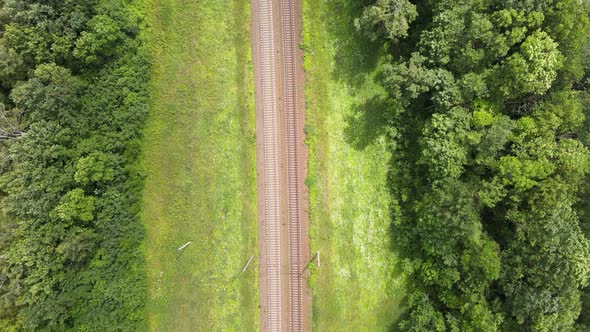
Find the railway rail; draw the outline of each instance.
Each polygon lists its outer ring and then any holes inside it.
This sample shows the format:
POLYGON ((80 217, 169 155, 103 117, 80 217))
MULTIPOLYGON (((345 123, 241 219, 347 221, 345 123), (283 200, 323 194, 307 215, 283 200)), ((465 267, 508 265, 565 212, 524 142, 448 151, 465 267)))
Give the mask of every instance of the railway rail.
POLYGON ((261 86, 263 122, 264 180, 266 248, 266 271, 267 303, 266 326, 268 331, 280 331, 282 324, 282 299, 281 254, 280 185, 279 149, 279 124, 277 110, 277 99, 276 80, 274 30, 273 13, 273 0, 259 0, 258 4, 259 14, 259 28, 261 67, 261 86))
POLYGON ((301 181, 299 159, 299 131, 297 89, 297 69, 296 64, 297 54, 294 0, 281 0, 281 15, 283 70, 283 105, 285 125, 286 143, 287 198, 288 247, 289 267, 289 331, 303 331, 303 307, 303 290, 301 232, 301 181))
POLYGON ((257 151, 263 160, 259 164, 259 180, 262 184, 259 188, 259 203, 263 205, 259 220, 261 244, 261 331, 287 331, 298 332, 306 329, 304 297, 304 257, 302 249, 302 194, 303 186, 300 147, 301 147, 300 108, 298 85, 298 72, 300 64, 298 60, 297 10, 298 0, 252 0, 257 31, 254 52, 259 67, 254 69, 257 79, 257 113, 262 114, 262 121, 257 122, 257 140, 263 147, 257 151))

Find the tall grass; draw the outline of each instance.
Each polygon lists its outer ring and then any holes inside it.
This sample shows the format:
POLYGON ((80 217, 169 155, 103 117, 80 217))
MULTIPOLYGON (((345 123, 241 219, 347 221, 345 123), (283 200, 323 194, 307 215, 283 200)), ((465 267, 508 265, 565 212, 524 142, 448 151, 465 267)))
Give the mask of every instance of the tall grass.
POLYGON ((391 199, 387 186, 389 155, 382 114, 388 109, 383 103, 385 91, 375 81, 378 74, 376 70, 383 51, 364 41, 354 30, 353 21, 362 6, 358 1, 304 0, 304 37, 306 88, 308 143, 310 147, 310 175, 308 181, 311 197, 311 238, 312 252, 321 251, 321 267, 314 269, 310 282, 313 292, 313 328, 318 331, 382 331, 390 329, 403 310, 403 278, 398 270, 398 259, 391 249, 389 228, 391 199))
POLYGON ((142 6, 148 13, 148 28, 144 34, 152 62, 150 114, 145 135, 143 162, 147 176, 145 187, 143 217, 147 231, 145 250, 148 267, 148 291, 147 318, 152 331, 203 331, 258 330, 257 264, 251 264, 246 273, 239 273, 250 256, 257 255, 255 145, 252 73, 249 32, 249 4, 247 0, 209 1, 145 0, 142 6), (193 243, 180 252, 176 249, 189 241, 193 243))

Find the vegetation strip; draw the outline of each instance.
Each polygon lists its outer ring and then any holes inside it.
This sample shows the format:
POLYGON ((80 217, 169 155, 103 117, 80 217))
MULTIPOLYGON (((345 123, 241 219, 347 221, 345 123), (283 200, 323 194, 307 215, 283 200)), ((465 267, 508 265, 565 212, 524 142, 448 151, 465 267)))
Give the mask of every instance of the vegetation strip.
POLYGON ((380 82, 388 94, 376 100, 386 106, 383 116, 392 152, 390 168, 394 247, 403 258, 403 271, 408 277, 408 311, 397 327, 404 331, 587 331, 587 312, 581 315, 583 289, 588 286, 590 274, 590 242, 588 238, 588 175, 590 171, 589 108, 589 3, 576 0, 516 1, 474 0, 457 2, 450 0, 427 1, 379 0, 366 7, 354 24, 364 36, 387 51, 388 60, 380 66, 380 82))
POLYGON ((384 106, 377 103, 386 93, 375 81, 377 60, 384 52, 367 41, 354 28, 353 19, 361 15, 363 7, 358 1, 323 0, 303 2, 304 36, 302 46, 305 52, 305 68, 307 116, 305 129, 310 150, 309 175, 305 182, 310 187, 311 237, 312 252, 320 252, 322 266, 311 264, 312 275, 310 282, 313 293, 313 306, 312 310, 313 330, 322 331, 388 331, 404 310, 403 299, 405 295, 403 280, 399 271, 399 261, 391 248, 390 235, 390 209, 391 200, 388 190, 387 172, 390 155, 384 129, 379 123, 384 106))
POLYGON ((2 215, 0 222, 0 331, 110 331, 134 331, 144 328, 143 312, 145 300, 144 259, 140 247, 144 232, 137 214, 142 182, 141 173, 137 165, 142 129, 146 115, 148 67, 138 34, 142 17, 122 1, 17 1, 4 1, 0 6, 0 102, 2 142, 0 150, 2 163, 0 181, 2 215))
POLYGON ((149 28, 144 35, 153 67, 151 73, 149 109, 150 113, 145 134, 143 162, 146 174, 142 216, 147 232, 145 254, 147 258, 148 294, 146 319, 152 331, 220 331, 243 330, 254 331, 258 329, 257 268, 255 263, 242 271, 251 256, 257 256, 255 169, 255 144, 252 79, 249 37, 249 5, 247 0, 217 1, 199 1, 152 0, 144 2, 149 28), (178 253, 178 248, 189 241, 193 242, 178 253))

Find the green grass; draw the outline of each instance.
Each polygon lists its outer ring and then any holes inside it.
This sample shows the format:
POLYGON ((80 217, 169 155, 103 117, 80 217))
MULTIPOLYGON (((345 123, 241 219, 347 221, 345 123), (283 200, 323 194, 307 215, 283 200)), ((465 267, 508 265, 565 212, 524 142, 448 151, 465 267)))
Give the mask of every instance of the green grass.
POLYGON ((315 331, 381 331, 394 329, 397 320, 404 311, 403 302, 404 295, 403 278, 399 272, 398 259, 391 249, 389 228, 391 199, 387 187, 388 162, 390 157, 382 117, 386 108, 382 101, 385 92, 375 81, 377 64, 383 51, 365 43, 354 30, 353 17, 358 16, 358 0, 304 0, 304 39, 306 83, 307 122, 308 143, 310 147, 310 175, 306 182, 311 188, 311 240, 312 252, 321 251, 321 267, 314 269, 310 282, 313 292, 313 326, 315 331))
POLYGON ((145 247, 148 269, 148 298, 146 318, 151 331, 206 331, 257 330, 259 325, 257 262, 253 262, 245 273, 239 273, 251 254, 257 256, 257 244, 255 144, 252 72, 249 35, 250 11, 248 0, 185 1, 181 0, 143 0, 141 7, 146 13, 148 29, 144 33, 152 65, 150 92, 150 116, 146 127, 143 162, 146 174, 142 217, 147 231, 145 247), (188 241, 194 242, 179 254, 176 249, 188 241))

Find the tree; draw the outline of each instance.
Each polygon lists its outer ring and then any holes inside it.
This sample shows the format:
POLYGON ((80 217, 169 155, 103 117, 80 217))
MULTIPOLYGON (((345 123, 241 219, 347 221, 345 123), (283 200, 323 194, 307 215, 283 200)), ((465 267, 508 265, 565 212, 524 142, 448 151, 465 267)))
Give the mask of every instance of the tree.
POLYGON ((88 65, 96 63, 102 58, 114 55, 116 44, 123 39, 124 35, 118 23, 112 18, 106 15, 97 15, 90 20, 86 31, 82 32, 81 37, 77 40, 75 49, 73 53, 75 57, 81 60, 88 65))
POLYGON ((101 152, 92 152, 89 156, 80 158, 77 163, 76 170, 74 177, 75 181, 83 185, 104 181, 113 181, 115 172, 113 171, 114 157, 101 152))
POLYGON ((483 326, 490 330, 497 329, 502 321, 502 316, 486 297, 486 291, 492 282, 498 279, 500 272, 499 247, 482 232, 474 192, 465 184, 453 178, 437 182, 416 205, 416 220, 412 231, 418 246, 407 266, 407 272, 416 290, 410 297, 409 317, 401 323, 402 329, 410 331, 433 330, 459 330, 464 331, 477 330, 483 326))
POLYGON ((64 221, 69 222, 77 220, 85 222, 88 222, 94 219, 94 206, 95 198, 91 196, 86 196, 83 190, 78 188, 67 193, 62 199, 60 204, 54 210, 57 217, 64 221))
POLYGON ((370 39, 374 41, 381 37, 384 37, 394 41, 407 36, 410 23, 416 19, 417 15, 416 6, 407 0, 377 0, 374 4, 365 8, 361 17, 355 20, 355 25, 357 29, 363 31, 370 39))
POLYGON ((37 67, 32 78, 25 82, 16 86, 12 91, 11 96, 16 108, 21 115, 21 120, 25 123, 33 121, 49 120, 72 121, 72 117, 79 108, 79 98, 82 85, 78 79, 72 76, 70 70, 53 64, 45 64, 37 67))
POLYGON ((140 249, 143 233, 137 214, 137 204, 142 182, 134 167, 139 141, 146 108, 148 69, 136 32, 137 15, 125 10, 123 1, 62 1, 6 0, 0 3, 0 105, 0 138, 6 138, 0 144, 0 197, 6 221, 0 213, 0 330, 62 331, 75 330, 110 330, 133 331, 142 329, 143 283, 143 257, 140 249), (86 64, 86 58, 95 56, 97 60, 90 66, 86 64))
POLYGON ((57 252, 63 255, 69 261, 79 263, 84 261, 91 257, 95 250, 98 238, 97 234, 92 229, 76 228, 74 230, 70 230, 66 238, 57 248, 57 252))
POLYGON ((447 114, 433 114, 429 123, 425 126, 421 143, 422 149, 422 156, 418 162, 429 166, 431 180, 434 182, 440 179, 446 179, 457 178, 463 173, 463 169, 467 161, 471 143, 479 138, 475 135, 470 135, 469 126, 471 119, 470 114, 463 109, 459 108, 455 108, 447 114))
MULTIPOLYGON (((474 0, 461 1, 414 1, 421 16, 414 23, 410 42, 400 42, 394 38, 383 42, 393 52, 382 67, 383 83, 395 105, 401 109, 391 124, 397 135, 393 137, 392 192, 395 197, 393 230, 396 245, 400 248, 410 280, 410 308, 406 320, 399 326, 408 331, 433 330, 470 331, 504 330, 509 331, 545 331, 572 330, 580 310, 580 290, 587 286, 589 265, 588 240, 582 231, 578 205, 587 210, 586 195, 590 163, 587 111, 584 94, 576 90, 588 86, 582 81, 583 45, 587 39, 589 7, 576 0, 518 1, 474 0)), ((371 38, 385 32, 373 29, 371 38)))
MULTIPOLYGON (((527 212, 524 220, 518 222, 516 239, 510 243, 510 247, 503 253, 504 267, 500 281, 503 291, 506 296, 506 304, 510 314, 519 325, 530 326, 533 331, 555 331, 567 326, 572 326, 580 312, 581 306, 579 289, 587 285, 590 274, 590 243, 581 232, 576 214, 567 206, 562 206, 555 210, 547 212, 546 217, 539 217, 540 213, 527 212)), ((551 197, 551 202, 555 203, 558 197, 551 197)), ((539 211, 543 206, 535 205, 539 211)))
POLYGON ((427 295, 422 293, 417 293, 410 296, 410 304, 413 308, 410 313, 408 318, 401 323, 400 327, 402 331, 433 331, 440 332, 447 331, 447 326, 445 322, 443 314, 435 309, 427 295))
POLYGON ((501 91, 507 99, 517 98, 529 94, 543 94, 549 89, 556 78, 558 70, 563 66, 564 59, 557 47, 558 46, 549 36, 546 32, 541 31, 537 31, 527 37, 520 47, 520 52, 512 54, 498 69, 498 75, 503 76, 497 80, 502 83, 496 88, 501 91))

